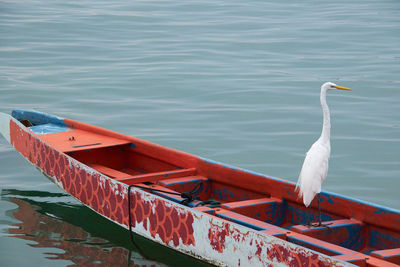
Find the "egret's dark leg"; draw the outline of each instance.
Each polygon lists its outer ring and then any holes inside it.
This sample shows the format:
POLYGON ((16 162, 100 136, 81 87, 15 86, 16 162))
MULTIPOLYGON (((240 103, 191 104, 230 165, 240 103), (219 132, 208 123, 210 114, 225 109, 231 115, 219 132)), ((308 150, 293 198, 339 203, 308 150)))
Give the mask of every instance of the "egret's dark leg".
POLYGON ((312 225, 309 214, 305 213, 307 214, 305 214, 307 222, 305 225, 305 227, 306 225, 309 229, 312 225))
POLYGON ((321 197, 319 192, 318 197, 318 209, 319 221, 318 226, 321 226, 322 225, 321 220, 321 212, 320 207, 321 197))
POLYGON ((321 210, 320 206, 321 198, 320 192, 318 195, 318 223, 311 224, 313 225, 311 226, 318 227, 322 227, 320 226, 329 227, 327 226, 331 224, 332 223, 322 224, 321 215, 321 210))
POLYGON ((322 226, 321 217, 321 213, 320 204, 321 200, 320 193, 319 193, 317 198, 318 202, 318 222, 312 224, 313 227, 317 227, 322 226))

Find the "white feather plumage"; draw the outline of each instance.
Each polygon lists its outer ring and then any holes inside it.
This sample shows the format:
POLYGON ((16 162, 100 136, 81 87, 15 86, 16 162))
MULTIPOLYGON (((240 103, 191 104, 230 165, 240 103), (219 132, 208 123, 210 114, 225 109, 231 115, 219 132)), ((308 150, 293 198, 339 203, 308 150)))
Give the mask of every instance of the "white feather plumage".
POLYGON ((321 192, 321 186, 327 175, 330 152, 330 115, 328 106, 326 102, 326 94, 328 90, 336 89, 345 90, 351 90, 351 89, 337 85, 330 82, 322 84, 321 89, 320 100, 323 113, 323 124, 321 136, 311 147, 307 153, 302 167, 296 187, 296 191, 298 191, 300 197, 302 197, 304 205, 308 207, 315 196, 317 194, 321 192))
POLYGON ((320 138, 313 144, 307 153, 299 176, 299 180, 296 189, 299 193, 299 197, 303 197, 303 202, 306 207, 308 207, 314 198, 316 194, 320 193, 323 181, 324 181, 327 175, 329 158, 330 156, 330 144, 329 140, 326 142, 320 138))

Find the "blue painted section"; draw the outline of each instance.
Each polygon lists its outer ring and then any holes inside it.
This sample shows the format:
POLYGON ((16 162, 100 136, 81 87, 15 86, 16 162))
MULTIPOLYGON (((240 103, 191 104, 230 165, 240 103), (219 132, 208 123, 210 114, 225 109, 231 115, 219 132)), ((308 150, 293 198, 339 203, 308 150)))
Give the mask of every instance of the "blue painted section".
POLYGON ((375 214, 381 214, 379 215, 387 214, 387 213, 391 214, 392 212, 385 207, 381 208, 383 207, 375 207, 378 209, 373 212, 375 214))
POLYGON ((223 194, 223 193, 222 189, 214 189, 216 190, 212 190, 212 194, 216 199, 221 200, 226 200, 227 198, 227 196, 223 194))
POLYGON ((62 132, 66 131, 71 130, 71 129, 65 126, 55 124, 51 123, 46 123, 48 124, 43 124, 29 127, 30 130, 37 134, 49 134, 62 132))
POLYGON ((369 246, 374 249, 376 248, 380 250, 384 249, 388 249, 400 247, 400 240, 399 238, 394 236, 395 235, 388 234, 378 230, 370 230, 369 233, 370 238, 369 239, 369 246))
POLYGON ((327 202, 331 204, 334 204, 334 200, 330 197, 328 197, 327 202))
POLYGON ((133 143, 130 143, 129 147, 135 149, 136 147, 137 146, 133 143))
POLYGON ((282 215, 282 203, 279 203, 275 201, 270 201, 267 209, 265 213, 267 218, 268 218, 266 222, 279 226, 283 224, 285 217, 283 213, 282 215))
POLYGON ((204 192, 206 195, 210 195, 209 194, 211 190, 211 182, 209 178, 206 179, 209 179, 205 181, 205 185, 204 192))
POLYGON ((348 236, 344 241, 339 243, 340 246, 357 251, 360 251, 363 247, 365 239, 365 237, 362 233, 362 229, 361 225, 357 224, 349 224, 345 226, 345 228, 348 234, 348 236))
POLYGON ((63 118, 60 118, 55 116, 40 112, 32 110, 27 110, 17 109, 12 111, 12 112, 11 116, 18 120, 28 120, 34 125, 49 124, 49 123, 62 126, 66 126, 66 123, 65 123, 63 118))
POLYGON ((236 193, 236 194, 230 191, 229 191, 225 188, 215 188, 217 189, 212 189, 211 193, 216 199, 226 201, 238 201, 249 200, 250 198, 246 192, 244 191, 245 192, 236 193))

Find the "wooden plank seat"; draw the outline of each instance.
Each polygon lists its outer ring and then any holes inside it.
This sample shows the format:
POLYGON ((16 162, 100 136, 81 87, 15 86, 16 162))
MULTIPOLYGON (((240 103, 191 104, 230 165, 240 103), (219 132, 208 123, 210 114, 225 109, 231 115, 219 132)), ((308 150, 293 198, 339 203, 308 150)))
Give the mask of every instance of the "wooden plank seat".
POLYGON ((154 194, 161 196, 166 199, 179 203, 184 199, 177 194, 181 194, 180 193, 173 190, 160 185, 154 184, 152 185, 138 184, 139 186, 148 188, 148 191, 153 193, 154 194), (156 190, 161 190, 164 192, 160 192, 156 190), (151 189, 156 189, 153 191, 151 191, 151 189), (166 192, 171 192, 169 193, 166 192))
POLYGON ((219 217, 248 227, 256 230, 263 231, 266 233, 272 230, 275 234, 275 235, 279 234, 283 234, 287 232, 287 230, 279 227, 250 217, 231 211, 224 209, 216 209, 215 214, 215 215, 219 217))
POLYGON ((181 169, 164 172, 157 172, 145 174, 130 176, 131 177, 116 178, 116 180, 123 182, 127 184, 141 183, 144 182, 156 182, 160 180, 179 177, 182 178, 188 176, 195 175, 196 173, 196 169, 194 168, 189 168, 185 169, 181 169))
POLYGON ((274 229, 262 230, 260 232, 266 235, 273 236, 274 236, 281 239, 286 240, 286 232, 282 231, 282 228, 278 229, 274 229))
POLYGON ((293 243, 309 248, 316 251, 333 257, 359 266, 366 266, 366 261, 368 257, 363 254, 343 247, 326 242, 309 236, 290 231, 286 235, 286 240, 293 243))
POLYGON ((380 250, 372 251, 370 255, 386 261, 392 262, 392 263, 400 265, 400 248, 396 248, 392 249, 380 250))
POLYGON ((290 230, 299 233, 319 239, 328 242, 353 250, 359 251, 363 248, 364 244, 360 238, 364 227, 363 223, 357 220, 353 219, 340 219, 342 220, 325 221, 326 226, 316 227, 310 227, 306 225, 296 225, 291 227, 290 230))
POLYGON ((269 197, 265 198, 260 198, 240 201, 230 202, 222 204, 221 208, 222 207, 231 211, 253 218, 266 222, 278 225, 279 218, 282 218, 281 211, 281 206, 282 200, 280 199, 269 197))
POLYGON ((399 265, 394 263, 389 262, 384 260, 373 257, 368 257, 366 261, 367 263, 367 267, 399 267, 399 265))
POLYGON ((197 176, 188 176, 183 178, 179 178, 169 177, 159 182, 161 184, 169 188, 180 189, 184 189, 182 188, 183 186, 187 187, 188 185, 192 187, 193 186, 200 182, 204 182, 209 181, 209 179, 205 177, 196 175, 197 176))
POLYGON ((127 173, 121 172, 117 170, 113 169, 103 165, 97 164, 86 164, 90 167, 94 169, 103 174, 112 178, 123 178, 130 177, 133 176, 127 173))
POLYGON ((156 172, 144 174, 134 175, 116 170, 112 168, 103 165, 97 164, 88 164, 88 166, 98 171, 103 174, 122 182, 127 184, 131 184, 147 182, 155 182, 164 179, 170 178, 183 177, 193 175, 197 172, 195 168, 181 169, 173 170, 165 172, 156 172))
POLYGON ((193 209, 206 213, 213 215, 215 215, 215 209, 217 208, 212 208, 205 206, 200 206, 196 207, 193 207, 193 209))

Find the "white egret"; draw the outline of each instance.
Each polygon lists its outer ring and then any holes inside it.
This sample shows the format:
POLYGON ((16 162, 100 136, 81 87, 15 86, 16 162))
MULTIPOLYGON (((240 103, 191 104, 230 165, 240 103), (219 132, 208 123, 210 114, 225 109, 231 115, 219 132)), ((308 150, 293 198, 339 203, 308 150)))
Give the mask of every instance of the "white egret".
POLYGON ((326 99, 326 94, 328 90, 336 89, 343 90, 347 90, 351 91, 352 89, 340 86, 330 82, 326 82, 321 87, 320 100, 323 113, 323 124, 321 136, 319 138, 311 147, 307 153, 302 167, 296 187, 296 191, 299 193, 299 197, 302 197, 304 205, 308 207, 317 193, 318 195, 318 210, 319 220, 317 224, 313 224, 313 226, 321 226, 320 196, 321 188, 323 182, 327 176, 330 153, 330 114, 326 99))

